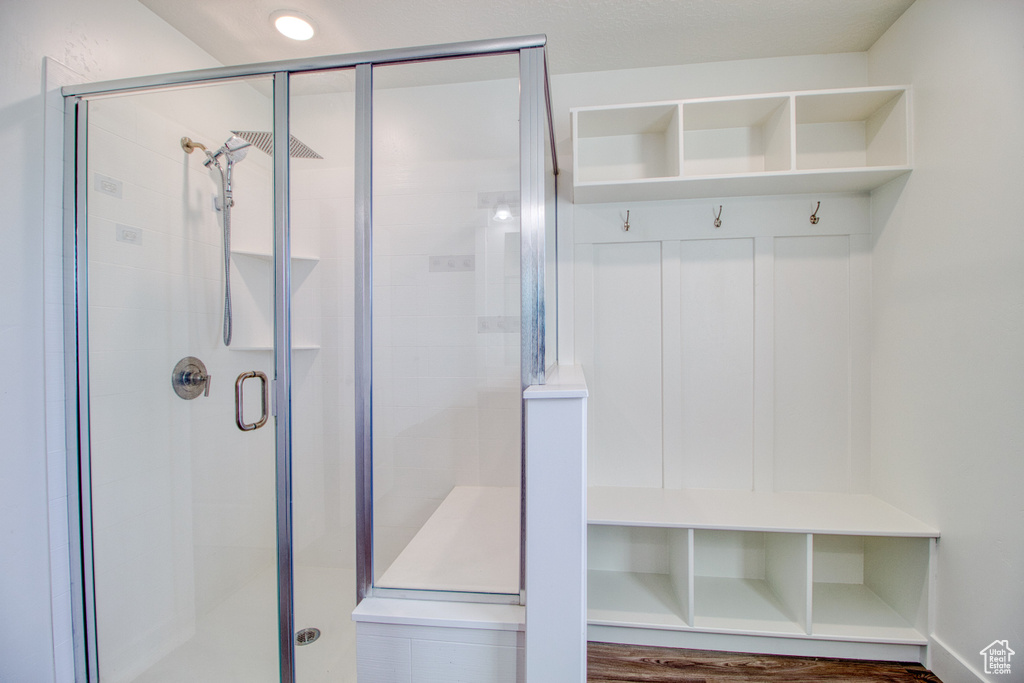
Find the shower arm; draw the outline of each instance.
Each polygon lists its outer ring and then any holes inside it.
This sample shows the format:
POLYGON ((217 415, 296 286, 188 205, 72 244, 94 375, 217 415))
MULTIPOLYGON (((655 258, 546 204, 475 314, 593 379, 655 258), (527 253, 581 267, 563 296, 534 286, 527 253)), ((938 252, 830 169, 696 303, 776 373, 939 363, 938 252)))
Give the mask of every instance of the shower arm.
POLYGON ((181 137, 180 143, 183 150, 190 154, 197 148, 203 150, 204 152, 208 151, 205 145, 201 143, 193 141, 188 137, 181 137))

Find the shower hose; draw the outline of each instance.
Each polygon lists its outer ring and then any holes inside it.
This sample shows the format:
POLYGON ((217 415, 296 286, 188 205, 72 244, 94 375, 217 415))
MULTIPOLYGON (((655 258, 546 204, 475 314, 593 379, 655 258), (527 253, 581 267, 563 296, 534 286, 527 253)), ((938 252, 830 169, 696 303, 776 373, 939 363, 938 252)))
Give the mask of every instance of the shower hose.
POLYGON ((233 199, 227 189, 226 177, 222 171, 221 176, 222 181, 223 213, 224 270, 225 282, 224 316, 223 321, 223 340, 225 346, 230 346, 232 335, 232 312, 230 278, 230 264, 231 210, 233 199))

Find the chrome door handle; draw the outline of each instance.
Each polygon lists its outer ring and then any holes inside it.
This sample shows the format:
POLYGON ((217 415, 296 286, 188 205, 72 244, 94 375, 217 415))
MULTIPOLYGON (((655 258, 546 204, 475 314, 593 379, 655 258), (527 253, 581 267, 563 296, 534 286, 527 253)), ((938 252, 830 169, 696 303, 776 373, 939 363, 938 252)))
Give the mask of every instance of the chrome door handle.
POLYGON ((259 371, 249 371, 240 374, 236 380, 235 387, 236 409, 236 424, 241 431, 251 431, 264 426, 268 419, 269 385, 266 374, 259 371), (244 409, 243 386, 246 379, 259 378, 262 384, 262 414, 260 419, 253 423, 245 423, 244 418, 244 409))

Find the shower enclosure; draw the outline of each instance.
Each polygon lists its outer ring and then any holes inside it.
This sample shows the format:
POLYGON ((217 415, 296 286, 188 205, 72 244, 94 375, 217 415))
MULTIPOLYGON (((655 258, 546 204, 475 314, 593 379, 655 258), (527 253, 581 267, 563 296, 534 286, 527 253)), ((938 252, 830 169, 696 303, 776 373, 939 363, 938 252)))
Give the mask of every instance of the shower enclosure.
POLYGON ((513 603, 522 602, 522 389, 542 382, 555 350, 554 302, 555 172, 542 36, 204 70, 66 88, 66 327, 70 484, 77 679, 83 681, 355 681, 355 641, 350 612, 365 595, 513 603))

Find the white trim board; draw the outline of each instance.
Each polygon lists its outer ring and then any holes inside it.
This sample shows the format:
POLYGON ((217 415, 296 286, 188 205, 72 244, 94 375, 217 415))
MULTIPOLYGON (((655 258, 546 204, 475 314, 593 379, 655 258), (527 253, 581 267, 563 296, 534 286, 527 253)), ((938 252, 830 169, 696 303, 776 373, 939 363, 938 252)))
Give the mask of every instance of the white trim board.
POLYGON ((933 635, 930 640, 929 655, 929 660, 925 665, 945 683, 982 683, 986 680, 982 673, 955 653, 940 639, 933 635))
POLYGON ((790 656, 829 657, 883 661, 912 661, 921 662, 924 658, 925 646, 903 644, 854 642, 794 637, 743 635, 731 633, 709 633, 705 632, 610 626, 592 624, 588 626, 587 633, 588 640, 602 642, 719 651, 748 652, 790 656))
POLYGON ((737 238, 745 237, 839 235, 870 234, 870 197, 866 195, 809 195, 781 197, 743 197, 691 200, 675 200, 574 205, 574 238, 576 244, 737 238), (821 204, 817 211, 819 223, 812 225, 809 220, 820 200, 821 204), (714 228, 714 220, 720 209, 722 227, 714 228), (625 232, 624 223, 628 209, 630 229, 625 232))
POLYGON ((872 495, 798 492, 766 493, 741 491, 628 487, 590 487, 588 491, 588 523, 604 525, 662 527, 896 537, 938 537, 940 532, 872 495))
MULTIPOLYGON (((363 599, 352 612, 352 620, 360 623, 430 627, 451 629, 523 631, 525 627, 525 608, 517 605, 504 605, 462 602, 381 598, 374 597, 363 599)), ((389 630, 389 634, 395 634, 395 630, 389 630)))

